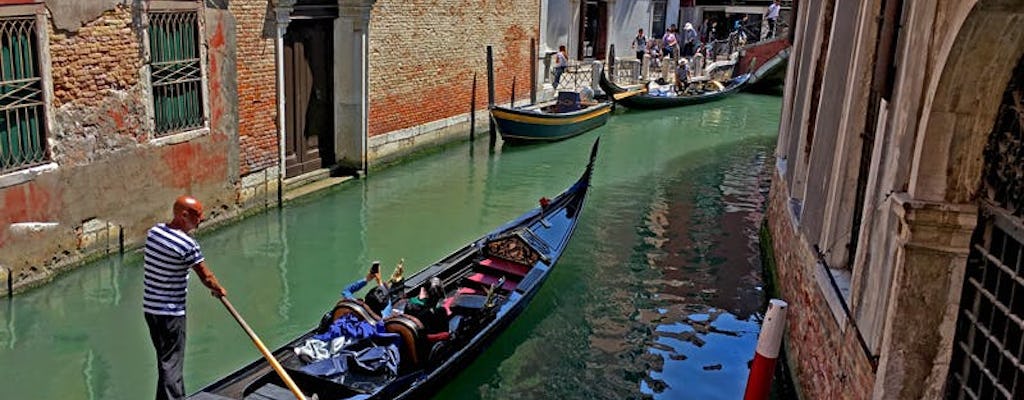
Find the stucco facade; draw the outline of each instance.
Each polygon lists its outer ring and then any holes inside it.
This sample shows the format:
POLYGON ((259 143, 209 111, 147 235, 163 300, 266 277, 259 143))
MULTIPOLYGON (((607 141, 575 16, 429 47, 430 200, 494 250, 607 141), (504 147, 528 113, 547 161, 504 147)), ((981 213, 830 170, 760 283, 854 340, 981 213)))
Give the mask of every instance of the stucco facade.
POLYGON ((471 80, 477 73, 477 124, 486 127, 485 46, 494 45, 497 101, 508 102, 515 75, 517 99, 529 98, 530 39, 539 39, 540 3, 527 1, 487 2, 484 8, 466 2, 345 0, 151 0, 0 0, 0 15, 18 17, 6 27, 25 56, 20 63, 31 77, 0 77, 5 85, 18 85, 18 100, 0 104, 7 111, 17 114, 27 128, 2 132, 0 154, 0 293, 28 289, 90 259, 137 246, 150 225, 170 218, 170 201, 187 192, 205 201, 208 227, 278 204, 291 185, 367 168, 400 158, 413 150, 453 140, 468 140, 471 80), (311 99, 324 112, 304 122, 329 120, 313 173, 286 180, 285 170, 291 166, 286 137, 302 129, 286 117, 300 101, 311 99), (286 60, 302 60, 299 45, 311 43, 306 35, 312 19, 331 46, 306 46, 329 55, 313 66, 324 67, 308 94, 293 90, 298 75, 285 74, 286 60), (179 39, 197 54, 169 63, 159 60, 167 50, 149 36, 153 24, 190 24, 179 39), (171 109, 156 99, 176 99, 168 85, 186 85, 195 96, 171 109), (190 119, 165 123, 187 107, 190 119), (8 146, 15 137, 19 147, 8 146))
MULTIPOLYGON (((891 0, 830 0, 795 4, 795 36, 787 79, 768 222, 773 241, 781 296, 790 303, 786 348, 803 398, 896 399, 926 399, 945 397, 951 381, 951 362, 969 365, 971 361, 954 358, 958 318, 970 305, 961 303, 961 294, 972 271, 967 262, 992 230, 990 224, 979 230, 988 214, 979 212, 987 197, 982 180, 986 161, 1003 148, 988 142, 1013 72, 1024 54, 1024 2, 995 0, 918 2, 891 0)), ((1009 315, 1024 313, 1015 306, 1002 310, 1009 315)), ((1020 215, 1005 219, 1009 225, 1020 224, 1020 215)), ((1002 332, 989 333, 996 343, 1002 332)), ((960 330, 971 329, 962 319, 960 330)))

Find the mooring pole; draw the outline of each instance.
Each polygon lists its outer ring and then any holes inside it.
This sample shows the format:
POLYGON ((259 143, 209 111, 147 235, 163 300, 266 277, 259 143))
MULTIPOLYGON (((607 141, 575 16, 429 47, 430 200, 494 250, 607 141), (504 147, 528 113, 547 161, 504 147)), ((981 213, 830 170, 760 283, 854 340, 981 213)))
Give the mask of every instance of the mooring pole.
POLYGON ((769 303, 758 339, 756 350, 749 374, 744 396, 744 400, 768 400, 770 392, 772 378, 774 374, 776 361, 779 355, 785 324, 786 313, 788 305, 785 301, 778 299, 771 299, 769 303))
POLYGON ((609 73, 608 79, 613 82, 615 82, 614 78, 615 76, 616 68, 615 47, 614 43, 610 45, 608 59, 606 60, 607 64, 608 73, 609 73))
POLYGON ((515 98, 516 78, 516 76, 513 76, 513 80, 511 90, 511 102, 510 107, 514 108, 515 98))
POLYGON ((537 76, 537 50, 535 38, 531 37, 530 42, 530 105, 536 104, 537 100, 536 98, 537 76))
MULTIPOLYGON (((493 56, 493 51, 492 46, 488 45, 486 49, 487 51, 486 59, 488 79, 488 109, 493 108, 495 102, 494 83, 493 56)), ((496 140, 496 128, 493 119, 489 117, 489 135, 492 146, 496 140)))
POLYGON ((472 83, 471 96, 470 119, 470 136, 471 142, 475 137, 475 125, 476 103, 477 81, 477 74, 478 73, 474 72, 472 83))

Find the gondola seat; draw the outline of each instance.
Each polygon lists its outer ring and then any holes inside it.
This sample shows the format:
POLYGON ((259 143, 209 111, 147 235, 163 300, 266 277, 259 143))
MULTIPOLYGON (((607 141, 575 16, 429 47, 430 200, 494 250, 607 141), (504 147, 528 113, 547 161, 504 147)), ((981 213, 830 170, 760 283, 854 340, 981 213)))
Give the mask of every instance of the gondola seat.
POLYGON ((323 316, 319 328, 317 332, 321 333, 326 331, 337 319, 344 315, 354 313, 360 317, 361 319, 370 323, 375 323, 381 321, 381 317, 378 313, 374 312, 370 306, 363 301, 358 299, 341 299, 336 304, 334 308, 323 316))
POLYGON ((399 351, 401 359, 400 364, 400 368, 412 368, 419 366, 421 350, 426 344, 420 342, 426 342, 426 335, 425 328, 422 322, 414 316, 406 314, 398 314, 385 319, 385 331, 399 335, 401 340, 399 347, 399 351))

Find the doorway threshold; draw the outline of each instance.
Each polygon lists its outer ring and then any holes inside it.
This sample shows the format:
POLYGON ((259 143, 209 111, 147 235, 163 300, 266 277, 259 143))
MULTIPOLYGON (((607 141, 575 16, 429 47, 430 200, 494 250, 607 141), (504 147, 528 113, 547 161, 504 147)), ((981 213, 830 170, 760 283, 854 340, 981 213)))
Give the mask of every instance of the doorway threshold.
POLYGON ((323 168, 293 177, 284 180, 284 189, 283 200, 287 202, 303 196, 335 186, 354 178, 351 176, 345 176, 331 177, 331 169, 323 168))

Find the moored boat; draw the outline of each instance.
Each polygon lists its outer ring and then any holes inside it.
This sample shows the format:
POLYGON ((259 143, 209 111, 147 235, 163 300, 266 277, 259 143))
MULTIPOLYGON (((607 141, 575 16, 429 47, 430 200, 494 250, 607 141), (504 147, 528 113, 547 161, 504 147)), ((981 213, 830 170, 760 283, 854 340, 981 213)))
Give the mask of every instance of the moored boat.
POLYGON ((711 90, 702 90, 694 94, 671 96, 658 96, 648 93, 643 89, 630 89, 619 86, 609 80, 603 73, 598 81, 602 89, 609 97, 615 99, 617 103, 633 109, 659 109, 686 106, 705 103, 722 99, 739 91, 746 83, 750 77, 749 73, 740 75, 726 81, 721 86, 711 90))
MULTIPOLYGON (((367 301, 343 299, 324 315, 320 325, 274 351, 274 355, 304 395, 324 400, 343 399, 406 399, 426 396, 445 382, 446 378, 464 367, 519 315, 537 293, 563 254, 574 232, 587 196, 598 146, 596 141, 591 150, 589 161, 581 177, 571 186, 553 199, 540 198, 540 206, 499 227, 404 280, 391 286, 387 294, 398 309, 423 290, 439 294, 436 309, 443 323, 432 323, 409 312, 401 312, 385 318, 367 301), (321 374, 293 350, 315 336, 329 331, 343 319, 364 321, 383 330, 381 337, 367 338, 344 346, 362 354, 368 349, 400 354, 395 368, 373 374, 367 373, 364 365, 346 357, 334 365, 333 374, 321 374)), ((191 400, 260 399, 296 399, 267 361, 261 359, 247 365, 190 396, 191 400)), ((328 366, 337 358, 328 358, 328 366)))
POLYGON ((612 106, 612 102, 584 103, 580 105, 577 100, 567 100, 563 97, 558 101, 545 103, 528 107, 511 107, 495 106, 491 108, 490 112, 498 131, 505 141, 518 142, 535 142, 563 140, 581 134, 605 124, 609 118, 612 106), (568 107, 561 103, 569 102, 568 107))

